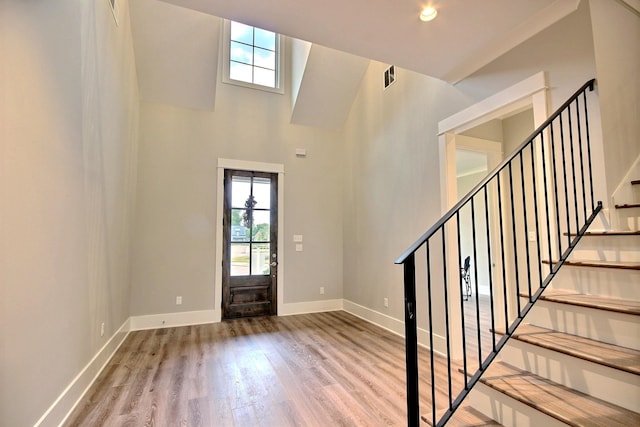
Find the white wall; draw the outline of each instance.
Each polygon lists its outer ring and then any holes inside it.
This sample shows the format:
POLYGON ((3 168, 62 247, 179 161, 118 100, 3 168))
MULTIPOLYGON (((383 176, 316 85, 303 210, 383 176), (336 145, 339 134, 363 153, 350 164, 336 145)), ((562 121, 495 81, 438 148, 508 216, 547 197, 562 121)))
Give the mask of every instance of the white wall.
MULTIPOLYGON (((0 364, 0 426, 32 426, 127 318, 129 293, 128 270, 129 218, 133 204, 135 175, 137 130, 137 88, 126 2, 121 1, 120 27, 116 27, 107 1, 84 2, 73 0, 23 2, 10 0, 0 3, 1 117, 3 121, 0 137, 0 364), (105 322, 105 336, 100 337, 100 325, 105 322)), ((50 420, 44 425, 54 425, 61 420, 50 420)))
POLYGON ((402 267, 393 265, 394 260, 441 216, 439 185, 440 172, 437 151, 437 122, 476 101, 487 97, 541 71, 547 71, 552 108, 556 108, 587 80, 595 76, 595 65, 588 4, 581 4, 578 11, 508 52, 454 87, 437 80, 398 69, 398 81, 386 91, 382 91, 382 75, 385 64, 371 63, 344 129, 346 156, 344 231, 344 298, 353 302, 396 319, 403 319, 402 267), (383 298, 389 298, 389 307, 384 307, 383 298))
POLYGON ((216 230, 216 215, 217 159, 222 158, 282 164, 285 170, 284 213, 284 256, 284 304, 342 298, 342 210, 341 185, 343 162, 340 153, 340 132, 290 124, 292 97, 218 82, 215 112, 205 112, 149 103, 141 103, 138 205, 134 237, 131 312, 133 316, 163 313, 215 309, 221 301, 214 301, 214 282, 216 270, 222 263, 215 257, 216 230), (303 234, 304 251, 296 253, 292 234, 303 234), (295 148, 306 148, 307 158, 296 158, 295 148), (176 295, 182 295, 183 305, 175 306, 176 295), (319 287, 325 287, 325 294, 320 296, 319 287))
POLYGON ((607 195, 610 197, 640 153, 640 77, 640 16, 623 5, 621 1, 601 0, 590 0, 598 88, 602 114, 602 131, 604 143, 604 156, 607 190, 607 195))
POLYGON ((437 127, 438 121, 468 105, 470 100, 453 87, 442 81, 396 67, 396 82, 383 91, 383 74, 388 65, 376 62, 371 62, 344 129, 345 166, 344 195, 344 298, 354 303, 398 319, 404 319, 402 267, 394 264, 395 259, 427 229, 441 215, 437 127), (389 307, 384 307, 384 298, 389 298, 389 307))
POLYGON ((581 2, 577 11, 556 23, 508 52, 459 83, 457 87, 478 99, 482 99, 525 79, 541 71, 547 71, 552 111, 559 106, 584 83, 596 75, 589 9, 587 2, 581 2))

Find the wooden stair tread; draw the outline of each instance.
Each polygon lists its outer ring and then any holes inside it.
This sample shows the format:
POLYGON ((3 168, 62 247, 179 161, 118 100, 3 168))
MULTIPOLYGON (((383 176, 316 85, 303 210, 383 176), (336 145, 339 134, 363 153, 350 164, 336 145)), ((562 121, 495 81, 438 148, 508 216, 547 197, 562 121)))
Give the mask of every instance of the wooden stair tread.
MULTIPOLYGON (((585 267, 608 268, 613 269, 636 270, 640 270, 640 263, 636 262, 607 261, 595 260, 568 260, 564 262, 564 266, 585 267)), ((543 260, 543 263, 549 264, 549 260, 543 260)), ((552 261, 552 264, 555 264, 559 261, 552 261)))
POLYGON ((601 426, 616 427, 640 425, 640 414, 589 396, 526 371, 522 371, 502 362, 495 362, 482 377, 480 381, 484 384, 506 395, 538 410, 571 426, 582 427, 592 427, 601 426))
POLYGON ((638 208, 640 207, 640 203, 633 203, 629 204, 622 204, 620 205, 616 204, 615 207, 617 209, 636 208, 638 208))
POLYGON ((631 183, 631 185, 640 185, 640 180, 632 180, 631 183))
POLYGON ((595 295, 580 294, 575 292, 556 290, 546 290, 539 299, 543 300, 586 307, 611 311, 627 314, 640 315, 640 301, 621 299, 595 295))
MULTIPOLYGON (((512 338, 548 349, 576 357, 585 360, 634 374, 640 375, 640 351, 569 334, 564 333, 528 324, 522 324, 516 330, 512 338)), ((504 330, 497 329, 496 332, 504 335, 504 330)))

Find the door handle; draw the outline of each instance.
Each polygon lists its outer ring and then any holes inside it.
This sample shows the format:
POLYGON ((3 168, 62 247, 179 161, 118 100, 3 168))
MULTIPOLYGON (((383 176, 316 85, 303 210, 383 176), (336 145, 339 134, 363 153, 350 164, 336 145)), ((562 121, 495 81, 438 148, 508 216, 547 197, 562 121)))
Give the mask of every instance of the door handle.
POLYGON ((270 263, 271 268, 272 267, 276 267, 278 265, 276 261, 274 261, 270 263))

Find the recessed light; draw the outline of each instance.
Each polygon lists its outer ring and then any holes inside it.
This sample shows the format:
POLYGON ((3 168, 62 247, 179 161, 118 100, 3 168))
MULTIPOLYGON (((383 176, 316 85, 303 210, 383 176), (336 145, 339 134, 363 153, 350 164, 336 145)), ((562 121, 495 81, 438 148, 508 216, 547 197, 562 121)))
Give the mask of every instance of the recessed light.
POLYGON ((424 21, 425 22, 433 20, 435 18, 437 14, 437 10, 433 7, 429 6, 422 10, 422 11, 420 15, 420 20, 424 21))

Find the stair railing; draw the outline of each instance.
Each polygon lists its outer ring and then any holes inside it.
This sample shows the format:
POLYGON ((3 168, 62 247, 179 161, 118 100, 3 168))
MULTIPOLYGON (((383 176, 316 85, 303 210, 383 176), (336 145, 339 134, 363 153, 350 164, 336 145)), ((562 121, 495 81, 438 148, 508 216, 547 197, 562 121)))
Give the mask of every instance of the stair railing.
POLYGON ((590 144, 587 91, 593 91, 595 80, 589 80, 510 155, 477 185, 396 260, 404 269, 406 360, 408 426, 418 426, 421 419, 419 385, 431 388, 431 417, 422 419, 437 427, 445 425, 494 359, 564 263, 575 246, 602 208, 602 203, 594 199, 592 156, 590 144), (428 378, 420 375, 419 364, 417 316, 426 314, 428 331, 421 331, 429 349, 429 358, 421 361, 429 364, 428 378), (467 292, 462 263, 467 256, 471 256, 471 299, 465 302, 467 292), (417 306, 417 294, 424 297, 427 303, 417 306))

